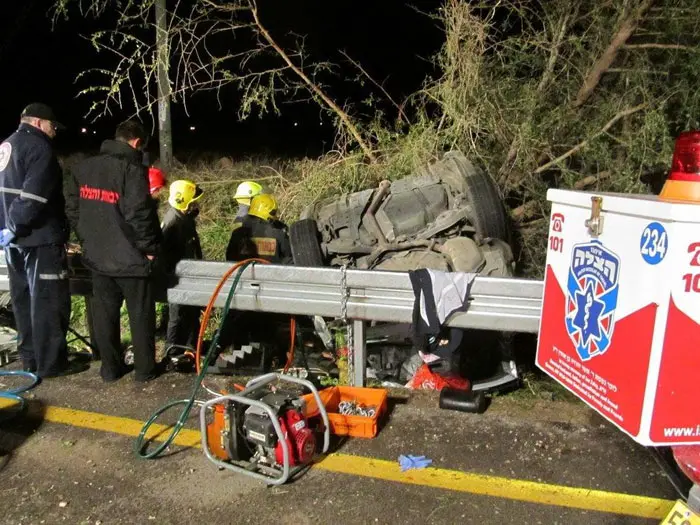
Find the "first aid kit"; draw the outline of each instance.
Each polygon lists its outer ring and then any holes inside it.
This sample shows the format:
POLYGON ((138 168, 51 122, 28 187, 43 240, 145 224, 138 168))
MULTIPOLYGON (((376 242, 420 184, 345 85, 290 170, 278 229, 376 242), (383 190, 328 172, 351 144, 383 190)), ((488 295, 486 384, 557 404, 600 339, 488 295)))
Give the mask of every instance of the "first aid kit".
POLYGON ((550 220, 543 303, 536 361, 537 366, 642 445, 689 444, 700 443, 700 418, 698 377, 700 373, 700 205, 688 202, 670 202, 653 195, 599 194, 550 188, 547 197, 552 204, 550 220))

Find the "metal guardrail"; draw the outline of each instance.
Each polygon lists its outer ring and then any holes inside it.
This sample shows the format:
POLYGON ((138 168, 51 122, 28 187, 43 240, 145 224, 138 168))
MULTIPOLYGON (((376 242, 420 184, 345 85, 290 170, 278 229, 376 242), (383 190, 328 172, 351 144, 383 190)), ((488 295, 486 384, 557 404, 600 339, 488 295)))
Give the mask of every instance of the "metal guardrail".
MULTIPOLYGON (((365 337, 365 321, 373 321, 408 324, 412 322, 414 299, 413 289, 407 272, 364 270, 346 270, 335 268, 312 268, 261 264, 246 269, 242 275, 231 304, 232 309, 338 318, 342 316, 344 296, 346 301, 346 318, 353 323, 353 384, 364 385, 366 356, 365 337)), ((538 333, 543 287, 542 281, 477 276, 470 290, 469 305, 466 311, 453 314, 446 324, 451 327, 512 332, 538 333)), ((168 300, 174 303, 202 306, 207 304, 219 280, 230 267, 230 263, 193 261, 181 261, 176 268, 177 284, 168 290, 168 300)), ((503 373, 491 381, 480 384, 481 390, 517 379, 514 363, 506 361, 503 365, 503 373)), ((219 307, 223 306, 232 282, 223 287, 215 305, 219 307)))
MULTIPOLYGON (((316 268, 259 264, 244 271, 230 307, 240 310, 340 317, 343 294, 341 268, 316 268)), ((446 324, 453 327, 505 331, 538 333, 541 306, 542 281, 507 278, 476 277, 470 292, 470 303, 467 311, 454 314, 446 324)), ((347 304, 347 318, 368 321, 379 321, 399 323, 412 323, 414 295, 408 272, 347 269, 346 274, 347 304)), ((207 304, 217 283, 230 266, 227 262, 181 261, 176 268, 177 285, 168 290, 169 302, 202 306, 207 304)), ((231 282, 221 290, 216 306, 223 307, 231 282)))
MULTIPOLYGON (((414 295, 408 272, 403 272, 330 268, 314 268, 260 264, 247 268, 243 273, 231 305, 232 309, 337 318, 342 317, 343 301, 345 296, 346 316, 353 326, 353 383, 358 386, 365 383, 366 345, 366 321, 408 324, 412 322, 414 295)), ((451 327, 500 331, 538 333, 543 289, 543 281, 520 279, 477 276, 471 287, 468 310, 452 315, 446 324, 451 327)), ((230 267, 231 263, 184 260, 176 268, 177 284, 167 290, 167 301, 174 303, 203 306, 207 304, 219 280, 230 267)), ((69 256, 71 272, 71 294, 85 295, 91 292, 90 273, 80 264, 79 255, 69 256)), ((517 378, 514 362, 503 362, 503 371, 499 376, 478 384, 480 389, 490 388, 517 378)), ((10 291, 4 254, 0 251, 0 291, 10 291)), ((232 279, 223 288, 215 305, 222 308, 232 283, 232 279)))

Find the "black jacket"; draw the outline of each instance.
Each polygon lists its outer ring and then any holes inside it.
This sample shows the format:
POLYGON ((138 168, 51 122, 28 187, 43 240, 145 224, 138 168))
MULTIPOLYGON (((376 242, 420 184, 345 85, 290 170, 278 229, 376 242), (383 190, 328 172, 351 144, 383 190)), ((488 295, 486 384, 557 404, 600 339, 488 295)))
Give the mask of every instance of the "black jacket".
POLYGON ((283 223, 266 221, 255 216, 247 215, 240 221, 236 221, 226 252, 226 259, 230 261, 238 261, 250 258, 260 258, 276 264, 290 264, 292 260, 290 242, 283 223))
POLYGON ((166 213, 161 224, 163 235, 161 250, 161 254, 158 259, 158 271, 169 275, 174 273, 176 265, 181 259, 195 259, 199 260, 203 259, 200 241, 196 228, 195 216, 180 211, 171 207, 166 213))
POLYGON ((149 275, 152 265, 145 255, 156 255, 161 241, 161 234, 155 201, 150 197, 146 167, 142 163, 142 154, 124 142, 107 140, 102 143, 100 154, 82 161, 75 169, 68 181, 68 196, 67 209, 68 217, 82 245, 83 256, 86 266, 101 274, 117 277, 141 277, 149 275))
POLYGON ((53 244, 64 244, 68 238, 68 230, 65 212, 65 202, 63 194, 63 175, 53 150, 50 138, 40 130, 23 122, 16 132, 0 145, 0 226, 11 230, 15 235, 14 245, 28 247, 53 244))

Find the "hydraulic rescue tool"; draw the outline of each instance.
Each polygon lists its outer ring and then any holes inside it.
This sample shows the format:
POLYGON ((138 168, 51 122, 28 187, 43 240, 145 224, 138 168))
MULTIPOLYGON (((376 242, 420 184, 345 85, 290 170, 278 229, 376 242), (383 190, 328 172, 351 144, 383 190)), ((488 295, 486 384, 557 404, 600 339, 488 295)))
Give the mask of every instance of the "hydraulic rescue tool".
POLYGON ((218 397, 203 403, 200 412, 202 447, 207 457, 218 466, 261 480, 270 485, 280 485, 311 463, 318 451, 318 435, 323 432, 323 446, 320 452, 327 453, 329 445, 330 430, 327 412, 315 386, 308 381, 276 373, 269 373, 253 379, 247 383, 246 388, 237 394, 218 397), (300 385, 310 390, 315 400, 322 421, 318 428, 312 428, 305 414, 305 401, 297 394, 271 385, 278 381, 300 385))

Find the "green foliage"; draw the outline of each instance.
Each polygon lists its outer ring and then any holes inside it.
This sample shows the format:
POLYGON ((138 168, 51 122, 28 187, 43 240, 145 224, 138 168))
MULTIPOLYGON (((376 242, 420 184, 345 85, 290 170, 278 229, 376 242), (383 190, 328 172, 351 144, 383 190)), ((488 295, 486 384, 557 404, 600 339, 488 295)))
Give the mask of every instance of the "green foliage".
POLYGON ((387 165, 408 167, 450 148, 459 148, 482 164, 497 181, 510 208, 526 206, 529 212, 517 217, 522 241, 521 263, 529 275, 541 275, 544 259, 548 209, 546 189, 554 187, 637 193, 650 191, 647 183, 651 175, 663 175, 670 161, 675 137, 682 130, 700 127, 700 46, 700 26, 692 0, 668 0, 655 2, 650 10, 640 1, 598 3, 557 0, 516 2, 486 1, 477 5, 457 0, 446 0, 439 18, 445 29, 445 42, 435 60, 442 75, 428 83, 412 100, 416 117, 409 127, 400 131, 372 130, 387 165), (621 26, 637 25, 624 46, 614 46, 621 26), (611 63, 602 63, 602 59, 613 47, 616 52, 611 63))
POLYGON ((87 333, 86 311, 84 298, 80 296, 71 296, 71 312, 70 323, 73 329, 82 334, 87 333))

